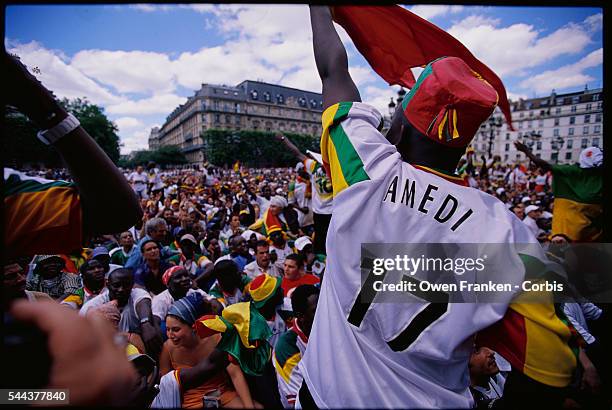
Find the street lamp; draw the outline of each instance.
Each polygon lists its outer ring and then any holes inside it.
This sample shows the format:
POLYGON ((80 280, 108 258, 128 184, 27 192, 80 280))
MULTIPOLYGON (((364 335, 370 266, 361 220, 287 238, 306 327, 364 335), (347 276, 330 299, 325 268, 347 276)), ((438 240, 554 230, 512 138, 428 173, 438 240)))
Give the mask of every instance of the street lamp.
POLYGON ((502 121, 500 117, 495 117, 491 116, 488 120, 489 131, 488 150, 488 157, 491 158, 492 156, 492 148, 495 136, 496 131, 499 132, 498 130, 502 127, 502 121))
POLYGON ((560 151, 562 148, 564 144, 564 139, 560 136, 555 137, 551 142, 551 148, 555 151, 556 151, 555 163, 557 164, 558 162, 558 158, 560 151))
POLYGON ((523 137, 525 140, 525 145, 527 145, 530 149, 531 150, 535 144, 541 137, 541 135, 535 131, 531 131, 529 134, 525 134, 523 137))
POLYGON ((396 105, 392 96, 389 105, 388 103, 389 116, 392 117, 393 117, 396 107, 396 105))

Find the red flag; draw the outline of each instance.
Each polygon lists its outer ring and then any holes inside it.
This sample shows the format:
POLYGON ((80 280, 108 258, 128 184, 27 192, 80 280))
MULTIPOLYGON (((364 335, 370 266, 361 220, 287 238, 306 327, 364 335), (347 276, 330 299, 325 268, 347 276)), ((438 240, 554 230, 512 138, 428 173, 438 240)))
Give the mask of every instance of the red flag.
POLYGON ((332 6, 333 19, 345 29, 358 49, 377 73, 391 85, 401 85, 411 89, 416 81, 409 68, 424 66, 440 57, 451 56, 463 59, 470 67, 484 78, 497 91, 499 98, 498 104, 504 115, 509 128, 513 131, 510 109, 505 88, 500 78, 489 68, 475 57, 462 43, 446 32, 402 7, 396 5, 392 6, 332 6))

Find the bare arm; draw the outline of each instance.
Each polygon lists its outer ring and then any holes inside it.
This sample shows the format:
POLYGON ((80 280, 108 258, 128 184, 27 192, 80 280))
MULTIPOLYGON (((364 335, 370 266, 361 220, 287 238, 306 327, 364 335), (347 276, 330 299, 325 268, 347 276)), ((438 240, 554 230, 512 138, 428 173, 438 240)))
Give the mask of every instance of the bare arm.
POLYGON ((528 147, 519 141, 515 141, 514 144, 518 151, 522 152, 532 161, 539 167, 547 171, 551 169, 551 164, 544 160, 535 156, 528 147))
POLYGON ((300 162, 307 158, 307 156, 302 153, 285 135, 281 133, 277 133, 275 136, 275 139, 284 145, 300 162))
POLYGON ((317 6, 311 5, 310 9, 311 23, 313 35, 313 46, 316 65, 322 82, 323 104, 323 109, 342 101, 353 101, 360 102, 361 100, 359 92, 350 75, 348 69, 348 58, 344 47, 334 27, 330 10, 328 6, 317 6))
POLYGON ((235 364, 231 363, 227 367, 227 371, 231 379, 235 389, 238 395, 242 401, 245 408, 255 408, 251 394, 247 383, 244 374, 239 366, 235 364))
POLYGON ((160 375, 162 376, 171 371, 175 369, 173 367, 172 365, 168 348, 166 343, 164 343, 160 357, 159 363, 160 375))
MULTIPOLYGON (((105 153, 85 130, 80 126, 56 142, 54 146, 61 155, 67 165, 80 193, 83 216, 83 229, 85 234, 115 233, 123 231, 134 225, 142 216, 142 211, 135 195, 125 178, 105 153)), ((49 129, 59 123, 69 115, 49 91, 36 79, 18 59, 4 53, 3 60, 7 76, 6 101, 17 108, 26 115, 42 129, 49 129)))
POLYGON ((203 360, 193 367, 180 369, 179 374, 180 384, 183 390, 188 390, 201 385, 217 373, 227 367, 228 363, 228 354, 219 350, 215 349, 210 356, 203 360))

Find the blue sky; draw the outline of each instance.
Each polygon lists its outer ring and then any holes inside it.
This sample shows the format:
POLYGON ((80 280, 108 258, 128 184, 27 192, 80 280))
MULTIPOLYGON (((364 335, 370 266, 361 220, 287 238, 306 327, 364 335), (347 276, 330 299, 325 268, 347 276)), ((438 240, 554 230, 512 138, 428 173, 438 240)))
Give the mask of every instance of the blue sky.
MULTIPOLYGON (((236 84, 246 79, 259 80, 320 92, 320 84, 314 64, 307 5, 214 5, 210 4, 166 5, 134 5, 16 5, 6 7, 5 42, 7 49, 19 55, 27 65, 40 67, 40 80, 60 97, 84 97, 104 107, 107 114, 118 126, 124 153, 146 147, 150 127, 162 125, 166 116, 204 83, 236 84)), ((600 8, 468 6, 427 5, 406 7, 452 34, 501 77, 511 99, 548 95, 553 88, 558 92, 603 87, 602 12, 600 8)), ((387 104, 398 88, 389 86, 375 74, 356 50, 345 32, 339 27, 340 35, 347 48, 351 73, 364 99, 385 113, 387 104)))

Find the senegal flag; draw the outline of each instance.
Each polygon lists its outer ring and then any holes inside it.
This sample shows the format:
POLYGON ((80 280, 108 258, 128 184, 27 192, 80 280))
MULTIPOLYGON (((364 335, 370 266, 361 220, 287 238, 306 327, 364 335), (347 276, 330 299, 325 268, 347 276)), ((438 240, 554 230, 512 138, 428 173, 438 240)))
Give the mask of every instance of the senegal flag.
POLYGON ((254 376, 262 376, 266 363, 271 359, 271 348, 267 340, 271 334, 268 324, 251 302, 244 302, 231 305, 224 309, 221 315, 206 315, 197 320, 194 325, 196 332, 200 337, 204 338, 216 333, 222 333, 222 338, 217 346, 219 350, 227 352, 237 361, 244 373, 254 376))
POLYGON ((603 233, 603 196, 602 192, 603 186, 602 168, 582 168, 577 165, 552 165, 553 179, 552 187, 554 196, 553 211, 552 234, 564 234, 574 241, 583 242, 595 242, 601 240, 603 233))

